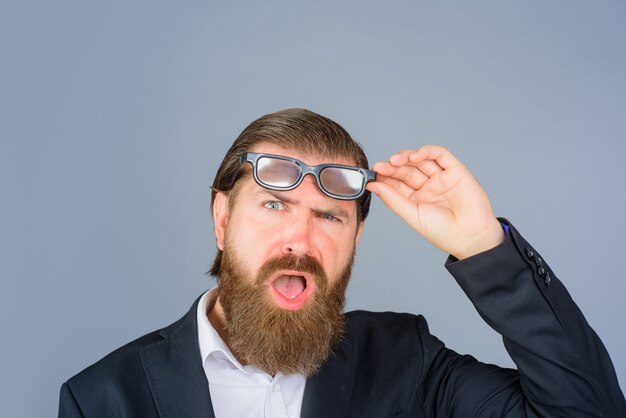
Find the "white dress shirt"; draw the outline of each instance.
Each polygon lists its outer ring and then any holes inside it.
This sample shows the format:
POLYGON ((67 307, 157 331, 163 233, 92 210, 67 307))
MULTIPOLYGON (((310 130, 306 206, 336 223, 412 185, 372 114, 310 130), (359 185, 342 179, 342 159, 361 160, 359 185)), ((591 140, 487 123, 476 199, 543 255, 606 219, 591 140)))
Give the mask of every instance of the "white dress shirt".
POLYGON ((216 418, 295 418, 300 416, 302 401, 306 382, 306 378, 302 375, 284 375, 279 373, 273 377, 264 372, 249 365, 243 366, 235 357, 208 320, 207 313, 213 306, 217 297, 216 287, 203 295, 199 302, 197 312, 198 334, 199 346, 204 370, 208 381, 211 400, 216 418))

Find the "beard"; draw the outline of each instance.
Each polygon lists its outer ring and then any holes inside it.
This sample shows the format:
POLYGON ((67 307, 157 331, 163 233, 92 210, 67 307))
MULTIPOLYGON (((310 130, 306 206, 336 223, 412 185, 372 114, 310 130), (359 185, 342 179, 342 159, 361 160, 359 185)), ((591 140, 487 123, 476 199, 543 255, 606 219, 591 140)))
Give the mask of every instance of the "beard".
POLYGON ((225 315, 225 326, 228 337, 228 345, 240 361, 253 366, 273 376, 278 373, 287 374, 301 374, 308 377, 314 374, 328 358, 343 336, 345 325, 343 311, 346 289, 350 278, 354 257, 354 251, 341 275, 330 285, 324 269, 316 259, 309 256, 299 257, 289 254, 268 260, 260 269, 253 281, 236 257, 236 252, 227 243, 224 249, 222 263, 222 272, 218 286, 218 296, 225 315), (269 291, 267 280, 279 270, 294 270, 308 273, 315 282, 315 290, 309 297, 305 305, 300 310, 286 310, 277 305, 269 291))

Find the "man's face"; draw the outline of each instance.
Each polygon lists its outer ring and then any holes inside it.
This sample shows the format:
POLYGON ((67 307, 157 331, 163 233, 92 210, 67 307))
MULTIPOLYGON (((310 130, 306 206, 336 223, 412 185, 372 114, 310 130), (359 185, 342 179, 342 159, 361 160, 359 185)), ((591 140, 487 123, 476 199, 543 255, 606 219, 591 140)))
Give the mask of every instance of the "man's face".
MULTIPOLYGON (((277 372, 310 374, 324 361, 343 329, 342 306, 355 248, 362 230, 362 223, 358 222, 356 202, 342 201, 328 197, 321 192, 312 176, 307 176, 295 190, 278 192, 262 188, 249 176, 240 183, 235 203, 229 206, 225 195, 219 195, 214 205, 214 213, 218 247, 224 251, 218 301, 224 310, 230 348, 244 360, 272 374, 277 372)), ((310 165, 324 163, 355 164, 349 160, 322 161, 265 142, 255 147, 252 152, 276 154, 296 158, 310 165)))
MULTIPOLYGON (((358 222, 356 201, 344 201, 331 198, 321 193, 312 175, 307 175, 296 189, 289 191, 275 191, 266 189, 258 185, 250 175, 243 180, 234 205, 229 209, 227 203, 220 201, 222 212, 216 216, 216 231, 218 247, 223 251, 225 241, 239 254, 239 261, 252 282, 262 265, 271 259, 287 254, 292 254, 298 257, 309 256, 321 263, 331 286, 339 278, 352 256, 362 230, 362 223, 358 222)), ((304 284, 296 271, 281 271, 269 279, 267 293, 279 307, 290 310, 299 310, 316 291, 314 281, 309 281, 306 273, 300 274, 307 280, 304 284)), ((353 165, 354 161, 343 159, 333 161, 321 160, 297 153, 272 144, 262 143, 253 148, 252 152, 275 154, 296 158, 310 165, 325 163, 335 163, 353 165)))

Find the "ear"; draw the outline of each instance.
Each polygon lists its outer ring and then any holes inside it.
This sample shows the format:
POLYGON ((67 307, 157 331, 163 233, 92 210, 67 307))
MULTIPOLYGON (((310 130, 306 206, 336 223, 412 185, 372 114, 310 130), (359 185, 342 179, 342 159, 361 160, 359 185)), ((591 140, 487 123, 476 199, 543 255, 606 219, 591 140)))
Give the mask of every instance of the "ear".
POLYGON ((216 239, 218 248, 223 251, 224 247, 224 239, 226 226, 228 221, 229 203, 229 199, 227 195, 222 192, 217 192, 213 205, 213 216, 215 232, 216 239))
POLYGON ((357 227, 357 229, 355 237, 355 247, 356 247, 359 241, 363 231, 364 226, 364 222, 362 220, 357 227))

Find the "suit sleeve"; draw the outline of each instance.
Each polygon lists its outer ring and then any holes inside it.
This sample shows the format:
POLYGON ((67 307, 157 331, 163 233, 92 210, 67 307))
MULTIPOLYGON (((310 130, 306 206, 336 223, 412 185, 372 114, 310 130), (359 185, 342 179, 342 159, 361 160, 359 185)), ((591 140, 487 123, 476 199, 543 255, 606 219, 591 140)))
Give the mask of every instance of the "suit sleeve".
MULTIPOLYGON (((472 382, 473 391, 481 391, 481 404, 472 406, 475 416, 488 416, 497 410, 498 416, 518 416, 626 417, 626 403, 619 387, 612 363, 604 346, 555 274, 541 257, 505 219, 500 220, 511 227, 505 241, 496 248, 461 261, 450 257, 445 265, 474 305, 481 316, 493 329, 502 335, 505 347, 518 368, 517 372, 486 365, 475 367, 472 360, 454 357, 456 363, 448 377, 472 382)), ((461 392, 451 401, 468 405, 466 398, 461 392)))
POLYGON ((83 418, 84 416, 81 411, 67 383, 64 383, 61 388, 60 394, 59 407, 58 418, 83 418))

